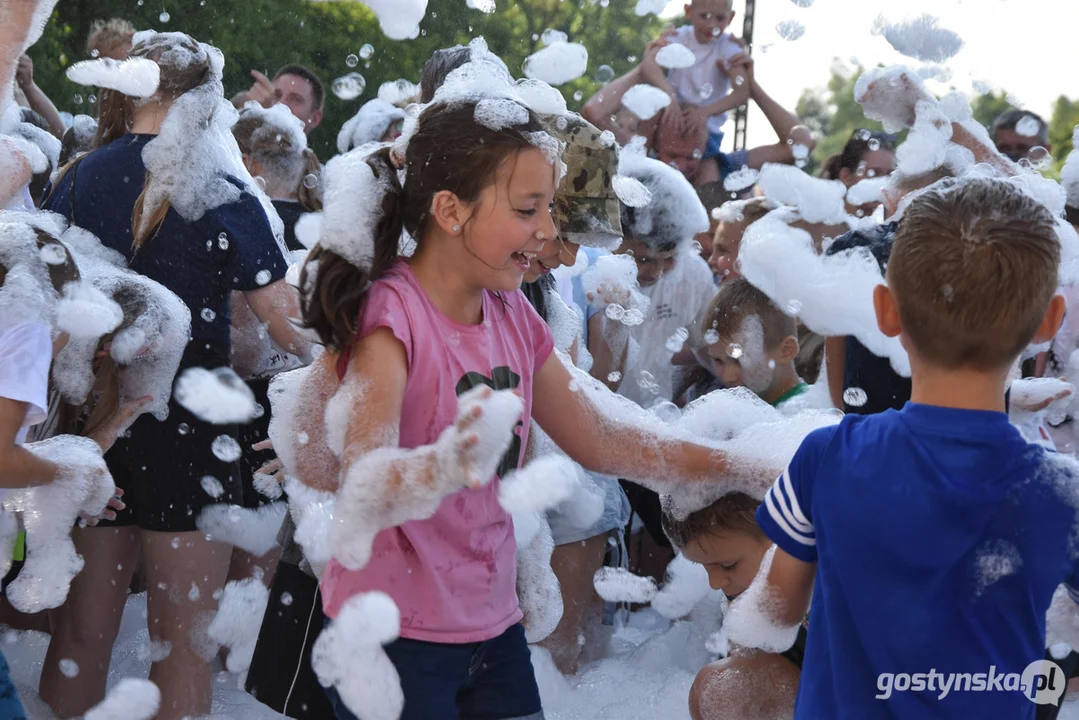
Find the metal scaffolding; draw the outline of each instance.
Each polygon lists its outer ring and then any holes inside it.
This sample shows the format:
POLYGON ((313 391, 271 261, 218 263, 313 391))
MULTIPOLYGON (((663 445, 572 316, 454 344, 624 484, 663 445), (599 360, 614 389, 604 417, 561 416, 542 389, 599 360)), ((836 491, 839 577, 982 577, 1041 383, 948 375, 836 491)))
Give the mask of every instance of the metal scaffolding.
MULTIPOLYGON (((742 106, 735 111, 734 150, 746 149, 747 106, 742 106)), ((755 11, 755 0, 747 0, 744 12, 743 33, 744 40, 748 47, 752 48, 755 11)))

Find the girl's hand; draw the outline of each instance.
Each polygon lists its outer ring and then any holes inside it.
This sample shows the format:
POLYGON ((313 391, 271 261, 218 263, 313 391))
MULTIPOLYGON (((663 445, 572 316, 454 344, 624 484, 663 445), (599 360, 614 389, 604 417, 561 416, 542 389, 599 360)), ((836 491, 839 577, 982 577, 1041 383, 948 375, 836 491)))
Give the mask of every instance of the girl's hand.
POLYGON ((618 304, 624 307, 629 303, 632 298, 632 289, 626 287, 618 284, 609 283, 605 280, 599 284, 595 292, 590 292, 586 293, 586 298, 593 306, 598 307, 614 304, 618 304))
POLYGON ((439 439, 441 464, 459 477, 462 484, 472 488, 477 488, 485 484, 496 472, 500 461, 513 439, 514 424, 520 419, 524 403, 516 392, 503 391, 495 392, 488 386, 479 386, 460 396, 458 413, 453 426, 445 431, 439 439))
POLYGON ((104 426, 89 437, 97 443, 103 454, 110 449, 118 437, 124 433, 144 410, 149 403, 153 400, 152 396, 143 396, 132 402, 119 408, 113 416, 104 426))
POLYGON ((95 516, 91 516, 85 513, 80 513, 80 517, 86 526, 93 527, 97 525, 102 519, 113 522, 116 518, 116 513, 125 509, 126 505, 121 499, 124 493, 123 489, 119 488, 115 488, 115 494, 109 501, 104 511, 99 515, 95 516))

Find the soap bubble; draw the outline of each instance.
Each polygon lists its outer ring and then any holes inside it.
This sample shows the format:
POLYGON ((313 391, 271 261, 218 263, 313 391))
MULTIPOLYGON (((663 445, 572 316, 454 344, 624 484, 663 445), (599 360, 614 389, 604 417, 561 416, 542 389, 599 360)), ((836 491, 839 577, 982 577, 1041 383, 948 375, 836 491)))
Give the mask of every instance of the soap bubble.
POLYGON ((374 52, 373 46, 369 44, 364 44, 361 48, 359 52, 359 57, 365 60, 371 58, 374 52))
POLYGON ((229 246, 228 238, 226 233, 222 232, 218 237, 218 245, 221 250, 228 250, 229 246))
POLYGON ((583 92, 579 90, 575 92, 573 96, 574 100, 580 102, 583 98, 583 92))
POLYGON ((358 65, 359 59, 355 54, 349 54, 346 58, 345 62, 348 67, 353 68, 358 65))
POLYGON ((354 72, 335 79, 332 85, 332 91, 334 95, 343 100, 352 100, 360 96, 364 91, 366 87, 366 80, 361 74, 354 72))
POLYGON ((640 371, 637 382, 641 387, 646 389, 654 383, 655 378, 650 372, 646 371, 640 371))
POLYGON ((240 458, 241 454, 241 449, 238 442, 230 436, 226 435, 219 435, 213 442, 211 448, 214 455, 223 462, 229 463, 234 462, 240 458))
POLYGON ((732 358, 736 360, 742 357, 743 353, 743 349, 739 343, 733 343, 728 346, 728 355, 732 358))
POLYGON ((612 81, 615 76, 615 72, 611 66, 607 65, 602 65, 597 70, 595 78, 598 83, 606 85, 612 81))
POLYGON ((304 187, 310 189, 314 189, 318 184, 318 178, 315 174, 311 173, 306 175, 303 179, 303 183, 304 187))
POLYGON ((876 138, 872 138, 868 141, 867 146, 870 151, 876 151, 880 149, 880 141, 876 138))
POLYGON ((719 333, 715 329, 709 328, 704 334, 704 338, 705 342, 709 345, 713 345, 719 342, 720 338, 719 333))
POLYGON ((163 23, 168 23, 170 19, 170 14, 166 11, 162 11, 159 16, 159 21, 163 23))
POLYGON ((214 321, 216 317, 216 313, 212 309, 208 308, 203 308, 200 312, 200 316, 202 320, 209 323, 214 321))
POLYGON ((265 285, 269 283, 271 279, 271 274, 269 270, 265 269, 259 271, 256 275, 256 280, 257 284, 261 286, 265 285))
POLYGON ((1044 147, 1038 146, 1030 150, 1026 159, 1029 160, 1031 167, 1036 171, 1043 171, 1049 169, 1053 161, 1053 157, 1049 151, 1044 147))
POLYGON ((622 376, 621 372, 617 371, 612 371, 614 372, 609 373, 607 377, 608 381, 613 383, 621 380, 622 376))
POLYGON ((866 393, 862 388, 852 387, 845 390, 843 394, 844 403, 852 407, 861 407, 865 405, 868 399, 866 393))
POLYGON ((787 314, 793 316, 797 316, 802 309, 803 305, 800 301, 792 299, 787 305, 787 314))

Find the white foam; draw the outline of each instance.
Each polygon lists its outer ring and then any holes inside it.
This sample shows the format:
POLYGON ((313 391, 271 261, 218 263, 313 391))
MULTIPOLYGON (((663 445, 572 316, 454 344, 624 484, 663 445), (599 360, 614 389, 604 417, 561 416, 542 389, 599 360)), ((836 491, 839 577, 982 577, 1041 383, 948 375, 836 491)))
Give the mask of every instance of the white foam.
POLYGON ((692 67, 696 62, 696 57, 691 49, 681 44, 676 42, 668 45, 659 50, 655 58, 658 65, 665 68, 672 69, 679 69, 692 67))
POLYGON ((208 506, 202 510, 196 520, 197 528, 215 541, 226 543, 244 550, 257 557, 263 557, 272 549, 277 546, 277 538, 286 510, 284 502, 263 505, 257 509, 246 508, 238 505, 218 504, 208 506))
POLYGON ((586 46, 577 43, 555 42, 526 58, 523 65, 523 71, 526 77, 542 81, 555 86, 562 85, 580 77, 587 71, 588 53, 586 46))
POLYGON ((610 602, 649 603, 657 596, 658 589, 654 579, 633 574, 625 568, 611 567, 601 567, 595 574, 593 580, 596 591, 600 597, 610 602))
POLYGON ((108 58, 100 58, 78 62, 67 69, 66 76, 71 81, 84 86, 113 89, 131 97, 146 98, 153 96, 157 91, 160 79, 160 68, 156 62, 144 57, 131 57, 121 61, 108 58))
POLYGON ((565 455, 552 454, 533 459, 522 469, 509 474, 500 484, 498 494, 499 502, 506 511, 512 514, 542 512, 556 507, 572 495, 578 482, 577 465, 565 455))
POLYGON ((186 370, 177 378, 174 391, 177 402, 201 420, 215 424, 246 423, 256 416, 256 404, 254 394, 244 381, 229 367, 210 369, 194 367, 186 370))
POLYGON ((924 13, 916 17, 898 22, 877 21, 882 23, 880 30, 882 35, 897 52, 924 62, 945 62, 957 54, 964 45, 962 38, 955 32, 939 26, 937 17, 924 13))
POLYGON ((229 649, 226 661, 228 671, 234 673, 245 673, 250 666, 269 597, 269 589, 257 578, 252 577, 228 582, 218 603, 218 610, 207 630, 209 637, 215 642, 229 649))
POLYGON ((626 91, 622 98, 622 105, 642 120, 649 120, 662 110, 671 104, 671 97, 663 91, 650 84, 637 84, 626 91))
POLYGON ((26 560, 20 574, 6 589, 7 596, 13 607, 23 613, 32 613, 61 606, 65 601, 71 581, 82 568, 85 561, 76 552, 70 533, 81 512, 94 517, 102 513, 115 491, 115 485, 96 443, 88 438, 62 435, 25 446, 36 455, 57 465, 57 476, 53 482, 41 486, 6 491, 2 499, 3 509, 9 512, 21 512, 26 536, 26 560))
POLYGON ((651 600, 651 606, 662 615, 672 620, 682 618, 690 614, 711 591, 707 571, 704 566, 686 559, 684 555, 678 553, 667 567, 665 583, 651 600))
POLYGON ((529 117, 528 107, 507 98, 486 98, 478 102, 475 107, 474 116, 475 121, 491 130, 498 131, 514 126, 527 124, 529 117))
POLYGON ((748 167, 744 167, 728 175, 724 180, 724 189, 730 192, 739 192, 751 187, 756 184, 759 177, 759 171, 748 167))
POLYGON ((797 208, 801 216, 809 223, 823 223, 834 224, 843 221, 846 217, 844 201, 847 193, 847 187, 839 180, 825 180, 811 176, 795 166, 772 163, 766 163, 759 172, 758 184, 763 192, 770 200, 797 208))
POLYGON ((524 615, 522 622, 525 628, 527 642, 531 644, 543 641, 554 631, 562 617, 564 609, 560 585, 551 566, 551 558, 554 548, 554 544, 550 526, 542 514, 534 514, 535 527, 527 544, 517 544, 517 592, 521 609, 524 615))
POLYGON ((323 686, 336 688, 345 706, 361 720, 397 720, 405 704, 398 673, 381 646, 397 639, 400 626, 400 612, 390 597, 380 591, 357 595, 346 601, 331 624, 321 631, 312 651, 311 665, 323 686))
MULTIPOLYGON (((381 142, 388 129, 393 123, 404 120, 405 112, 380 97, 369 101, 362 106, 357 114, 344 123, 337 137, 337 147, 339 152, 343 154, 367 144, 381 142)), ((396 87, 394 83, 389 84, 396 87)))
POLYGON ((392 185, 384 170, 382 178, 377 178, 366 159, 374 147, 367 145, 331 159, 325 166, 323 172, 323 195, 324 209, 320 214, 319 245, 339 255, 357 268, 368 269, 373 261, 376 242, 375 234, 381 215, 381 199, 392 185))
POLYGON ((136 678, 123 678, 111 689, 105 699, 85 713, 84 720, 149 720, 156 715, 160 706, 160 691, 154 683, 146 679, 136 678))
POLYGON ((724 624, 729 642, 748 648, 756 648, 773 653, 780 653, 789 649, 795 642, 801 622, 787 626, 779 625, 775 620, 781 601, 773 594, 768 584, 768 577, 776 550, 774 544, 763 558, 758 572, 749 588, 732 602, 724 624))
POLYGON ((846 195, 846 201, 853 206, 859 206, 876 202, 881 202, 883 199, 883 189, 888 183, 888 177, 874 177, 864 179, 858 182, 849 189, 846 195))

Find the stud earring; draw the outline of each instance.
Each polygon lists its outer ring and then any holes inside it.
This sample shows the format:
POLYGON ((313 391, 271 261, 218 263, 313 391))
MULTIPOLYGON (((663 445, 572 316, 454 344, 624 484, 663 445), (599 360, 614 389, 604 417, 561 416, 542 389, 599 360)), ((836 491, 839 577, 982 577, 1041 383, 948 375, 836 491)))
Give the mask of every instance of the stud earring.
POLYGON ((452 229, 454 233, 456 233, 460 231, 460 226, 458 225, 454 225, 452 229))

